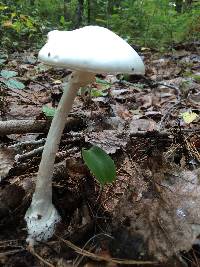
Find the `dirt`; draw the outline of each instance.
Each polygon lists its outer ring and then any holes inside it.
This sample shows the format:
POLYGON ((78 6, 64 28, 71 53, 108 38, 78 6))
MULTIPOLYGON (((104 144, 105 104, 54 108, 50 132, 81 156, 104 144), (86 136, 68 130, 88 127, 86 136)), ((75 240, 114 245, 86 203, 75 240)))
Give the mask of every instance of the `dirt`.
POLYGON ((67 123, 56 158, 53 179, 53 201, 62 218, 52 239, 47 242, 37 244, 34 250, 27 246, 26 241, 27 234, 24 215, 30 204, 43 145, 51 119, 43 111, 45 105, 49 109, 57 106, 62 94, 62 82, 70 72, 49 68, 36 61, 37 52, 14 53, 8 56, 7 62, 1 69, 18 71, 17 79, 24 83, 25 89, 10 89, 5 86, 0 77, 0 101, 1 121, 18 120, 27 120, 36 122, 43 121, 46 126, 30 132, 22 125, 18 126, 18 131, 9 129, 1 133, 0 168, 0 266, 10 267, 47 266, 117 266, 121 265, 178 266, 200 266, 199 216, 200 212, 200 188, 199 184, 200 170, 200 44, 192 45, 187 44, 162 55, 146 49, 143 53, 146 69, 145 77, 133 75, 127 77, 110 75, 98 76, 96 82, 87 88, 84 94, 78 95, 67 123), (114 160, 117 170, 117 180, 112 184, 108 184, 102 189, 96 179, 92 176, 82 160, 81 153, 82 148, 88 148, 95 144, 104 149, 114 160))

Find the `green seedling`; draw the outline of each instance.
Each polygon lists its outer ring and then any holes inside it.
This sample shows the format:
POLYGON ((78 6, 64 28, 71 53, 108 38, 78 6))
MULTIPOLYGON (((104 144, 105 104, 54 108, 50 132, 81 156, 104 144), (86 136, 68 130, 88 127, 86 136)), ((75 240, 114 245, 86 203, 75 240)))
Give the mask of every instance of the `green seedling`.
POLYGON ((110 156, 102 149, 96 146, 92 146, 89 150, 82 149, 82 156, 85 163, 91 172, 102 186, 103 186, 107 183, 111 183, 116 180, 116 170, 114 162, 110 156))

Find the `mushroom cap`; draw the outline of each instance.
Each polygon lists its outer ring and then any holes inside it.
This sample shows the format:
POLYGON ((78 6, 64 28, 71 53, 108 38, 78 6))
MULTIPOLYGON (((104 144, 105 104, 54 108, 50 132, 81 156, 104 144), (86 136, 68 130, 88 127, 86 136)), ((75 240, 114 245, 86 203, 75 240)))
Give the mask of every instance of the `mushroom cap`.
POLYGON ((145 74, 145 68, 142 60, 135 50, 125 41, 115 33, 103 27, 95 26, 85 26, 85 27, 71 31, 61 31, 55 30, 48 33, 48 39, 46 44, 42 48, 39 53, 39 59, 45 63, 50 65, 68 68, 72 70, 86 71, 94 73, 103 73, 107 72, 112 73, 124 73, 145 74))

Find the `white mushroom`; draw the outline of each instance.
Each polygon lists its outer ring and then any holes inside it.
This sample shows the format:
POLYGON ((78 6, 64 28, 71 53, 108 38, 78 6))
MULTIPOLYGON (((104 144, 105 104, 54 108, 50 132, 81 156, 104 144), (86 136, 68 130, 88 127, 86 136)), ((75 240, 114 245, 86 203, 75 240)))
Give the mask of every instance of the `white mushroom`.
POLYGON ((65 125, 66 117, 70 111, 79 88, 87 85, 95 80, 95 74, 108 72, 111 73, 127 73, 144 74, 145 70, 144 65, 141 58, 131 46, 116 34, 105 28, 97 26, 88 26, 72 31, 58 31, 56 30, 49 32, 47 42, 39 53, 39 59, 45 63, 50 65, 64 67, 73 71, 70 77, 55 114, 47 137, 38 172, 35 191, 33 196, 31 205, 26 213, 25 218, 27 223, 29 238, 26 240, 33 245, 34 241, 46 240, 52 237, 56 223, 60 221, 60 217, 52 202, 52 177, 55 158, 59 145, 62 133, 65 125))

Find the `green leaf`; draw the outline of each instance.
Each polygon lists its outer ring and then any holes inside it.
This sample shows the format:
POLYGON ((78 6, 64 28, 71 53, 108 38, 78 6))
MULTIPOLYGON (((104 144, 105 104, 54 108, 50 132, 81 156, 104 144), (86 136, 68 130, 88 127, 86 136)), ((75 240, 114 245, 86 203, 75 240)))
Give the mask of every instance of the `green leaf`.
POLYGON ((92 173, 97 179, 102 186, 106 184, 107 183, 112 183, 116 178, 116 170, 114 162, 108 154, 102 149, 96 146, 92 146, 89 150, 82 149, 82 153, 83 159, 85 163, 92 173))
POLYGON ((9 79, 7 80, 3 80, 3 83, 10 89, 20 89, 20 90, 25 88, 25 85, 21 82, 18 81, 14 79, 9 79))
POLYGON ((7 7, 9 6, 2 5, 0 2, 0 11, 2 11, 9 8, 7 7))
POLYGON ((6 79, 7 79, 17 76, 18 73, 14 71, 4 70, 1 71, 1 76, 6 79))
POLYGON ((107 92, 110 87, 111 87, 111 83, 108 82, 102 79, 99 79, 97 76, 96 79, 96 88, 92 88, 91 93, 92 98, 94 95, 94 97, 105 96, 109 93, 107 92))
POLYGON ((96 83, 102 84, 111 85, 111 83, 109 83, 109 82, 104 80, 97 77, 96 78, 96 83))
POLYGON ((6 62, 6 60, 1 58, 0 59, 0 65, 1 65, 6 62))
POLYGON ((51 108, 45 105, 42 107, 42 112, 48 117, 53 117, 55 113, 56 109, 55 108, 51 108))
POLYGON ((200 83, 200 75, 192 75, 192 77, 195 81, 200 83))
POLYGON ((46 65, 42 63, 38 63, 40 64, 37 64, 34 68, 38 73, 47 71, 53 67, 46 65))
POLYGON ((0 59, 2 59, 7 60, 8 59, 8 55, 5 53, 0 51, 0 59))
POLYGON ((19 21, 17 21, 13 23, 12 26, 13 29, 16 30, 17 33, 20 33, 22 29, 23 23, 19 21))
POLYGON ((60 20, 61 25, 64 25, 65 23, 65 19, 63 15, 62 17, 61 15, 60 20))
POLYGON ((92 88, 91 93, 91 97, 100 97, 105 96, 109 93, 108 92, 104 92, 103 90, 97 90, 99 89, 92 88))
POLYGON ((198 114, 194 113, 196 112, 187 111, 182 113, 181 114, 181 115, 185 123, 188 124, 192 122, 199 117, 198 114))

